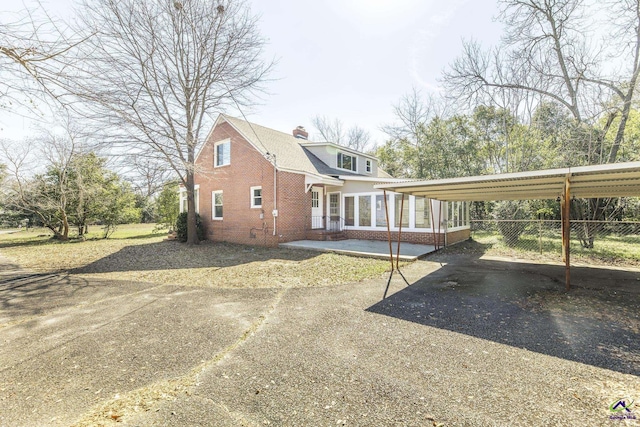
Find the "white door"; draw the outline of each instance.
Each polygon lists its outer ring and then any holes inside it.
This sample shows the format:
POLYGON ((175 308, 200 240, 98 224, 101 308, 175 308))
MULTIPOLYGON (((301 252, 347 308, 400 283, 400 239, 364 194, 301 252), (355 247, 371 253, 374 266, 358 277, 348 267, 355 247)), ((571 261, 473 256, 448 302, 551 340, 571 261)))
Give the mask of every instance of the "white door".
POLYGON ((323 198, 323 187, 313 187, 311 191, 312 195, 312 229, 319 229, 324 228, 323 213, 323 208, 322 204, 323 198))

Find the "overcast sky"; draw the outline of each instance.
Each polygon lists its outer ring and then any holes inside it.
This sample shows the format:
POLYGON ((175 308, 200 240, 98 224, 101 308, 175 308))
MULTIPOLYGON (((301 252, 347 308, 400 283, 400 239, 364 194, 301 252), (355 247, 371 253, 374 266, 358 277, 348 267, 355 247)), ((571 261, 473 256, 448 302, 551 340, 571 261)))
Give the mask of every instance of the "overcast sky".
MULTIPOLYGON (((499 39, 501 26, 492 19, 498 14, 496 0, 327 0, 310 2, 297 0, 252 0, 252 10, 261 16, 260 25, 263 36, 268 39, 267 56, 279 60, 264 99, 247 117, 252 121, 287 133, 298 125, 303 125, 314 134, 310 119, 317 114, 341 119, 346 126, 358 125, 370 131, 375 142, 382 142, 384 135, 378 129, 381 125, 393 121, 392 106, 413 87, 426 91, 437 91, 442 70, 460 53, 462 39, 476 38, 486 45, 496 44, 499 39)), ((31 126, 27 120, 12 118, 0 111, 0 135, 15 138, 30 131, 31 126)), ((49 0, 46 5, 56 10, 63 17, 71 0, 49 0)), ((7 10, 4 0, 0 10, 7 10)))

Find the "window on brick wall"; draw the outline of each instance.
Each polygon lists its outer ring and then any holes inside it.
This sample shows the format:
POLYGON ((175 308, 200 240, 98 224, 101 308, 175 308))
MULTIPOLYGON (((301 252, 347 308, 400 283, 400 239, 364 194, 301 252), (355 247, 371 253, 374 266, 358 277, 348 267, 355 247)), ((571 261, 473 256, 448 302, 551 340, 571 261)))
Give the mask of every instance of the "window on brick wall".
POLYGON ((223 193, 220 189, 219 191, 212 191, 212 219, 217 220, 223 220, 223 193))
POLYGON ((250 191, 251 195, 251 208, 261 208, 262 206, 262 190, 261 186, 256 186, 258 187, 251 187, 250 191))
MULTIPOLYGON (((180 190, 180 212, 188 212, 188 206, 187 193, 185 188, 181 187, 180 190)), ((197 183, 194 187, 194 197, 196 213, 199 213, 199 186, 197 183)))
POLYGON ((214 166, 217 167, 225 166, 230 164, 230 140, 224 140, 226 141, 221 141, 214 144, 214 166))

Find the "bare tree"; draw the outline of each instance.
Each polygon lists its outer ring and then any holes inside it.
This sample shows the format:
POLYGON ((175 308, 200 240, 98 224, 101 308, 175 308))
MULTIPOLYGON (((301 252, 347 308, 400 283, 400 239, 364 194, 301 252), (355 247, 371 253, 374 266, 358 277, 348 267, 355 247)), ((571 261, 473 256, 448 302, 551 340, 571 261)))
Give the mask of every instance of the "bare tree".
POLYGON ((325 116, 316 116, 311 119, 313 125, 319 133, 321 138, 327 141, 350 148, 354 150, 362 152, 368 148, 370 140, 370 135, 368 131, 356 125, 345 131, 342 121, 336 118, 333 121, 325 116))
POLYGON ((62 22, 51 16, 38 0, 32 2, 15 14, 3 12, 0 22, 0 107, 8 108, 17 104, 32 109, 38 109, 38 101, 56 100, 61 103, 65 103, 64 98, 68 93, 68 82, 77 66, 76 47, 85 40, 73 32, 62 22))
POLYGON ((410 93, 404 95, 397 104, 393 105, 393 112, 396 119, 395 123, 384 125, 380 128, 393 140, 406 140, 414 144, 418 141, 420 133, 420 129, 426 125, 428 121, 435 117, 442 117, 447 115, 447 107, 441 100, 430 94, 425 97, 420 90, 414 87, 410 93))
POLYGON ((272 65, 261 60, 265 41, 259 35, 256 19, 243 1, 222 0, 218 2, 203 0, 124 0, 116 2, 108 0, 84 1, 81 15, 86 31, 94 35, 86 45, 86 74, 78 93, 83 93, 93 117, 101 123, 108 143, 125 148, 131 153, 163 162, 176 172, 186 189, 188 204, 188 244, 198 243, 195 222, 194 176, 196 151, 204 141, 204 132, 211 124, 211 114, 232 105, 238 108, 249 105, 272 65))
POLYGON ((621 145, 640 71, 640 0, 611 1, 597 6, 589 6, 580 0, 501 0, 502 8, 499 18, 507 26, 502 46, 490 51, 483 50, 477 42, 471 41, 464 44, 463 53, 451 66, 444 78, 452 97, 461 98, 474 103, 494 99, 499 92, 524 93, 540 101, 553 101, 565 107, 571 114, 578 125, 600 126, 592 142, 586 143, 588 163, 615 162, 621 145), (600 43, 586 28, 599 25, 608 29, 608 37, 600 43), (610 147, 605 147, 605 138, 617 116, 620 118, 614 140, 610 147), (597 11, 588 7, 605 7, 606 22, 596 22, 597 11), (610 63, 618 64, 611 68, 610 63))
POLYGON ((136 191, 148 199, 154 197, 158 192, 162 190, 166 183, 171 180, 174 173, 165 162, 159 162, 147 156, 134 156, 131 160, 131 171, 132 175, 131 180, 136 191))
MULTIPOLYGON (((540 101, 550 101, 563 106, 572 115, 574 122, 571 145, 571 155, 564 158, 568 164, 615 163, 624 140, 625 131, 640 72, 640 0, 619 0, 600 3, 588 3, 581 0, 502 0, 500 19, 507 27, 502 46, 492 51, 485 51, 475 42, 465 42, 463 54, 453 64, 444 77, 452 95, 472 101, 493 96, 497 91, 522 92, 532 95, 540 101), (598 33, 588 31, 591 26, 605 30, 598 33), (614 138, 606 137, 618 123, 614 138), (601 41, 593 34, 605 34, 601 41), (605 19, 597 21, 603 15, 605 19)), ((593 199, 583 203, 583 216, 602 220, 612 200, 593 199)), ((588 229, 582 245, 593 248, 593 234, 588 229)))

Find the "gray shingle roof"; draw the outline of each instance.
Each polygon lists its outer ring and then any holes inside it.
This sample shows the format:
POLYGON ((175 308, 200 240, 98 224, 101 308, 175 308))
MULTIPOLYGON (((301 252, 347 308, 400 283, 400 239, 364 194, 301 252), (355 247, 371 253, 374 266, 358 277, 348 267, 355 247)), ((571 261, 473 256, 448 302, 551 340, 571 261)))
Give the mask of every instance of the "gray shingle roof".
POLYGON ((332 168, 325 163, 314 154, 305 147, 301 147, 305 152, 310 160, 314 165, 319 173, 324 175, 335 176, 345 176, 349 175, 356 176, 365 176, 357 173, 332 168))
POLYGON ((311 160, 307 154, 307 150, 300 146, 301 140, 294 137, 290 134, 285 133, 268 128, 239 119, 223 115, 223 118, 235 128, 264 155, 268 153, 276 155, 276 167, 298 172, 314 174, 325 174, 317 169, 317 163, 311 160))
MULTIPOLYGON (((237 130, 264 155, 268 153, 275 154, 278 168, 310 174, 332 176, 365 176, 365 175, 332 168, 323 162, 306 148, 299 144, 309 141, 296 138, 292 135, 226 115, 222 115, 223 119, 229 123, 237 130)), ((390 176, 379 168, 379 177, 387 177, 390 176)))

